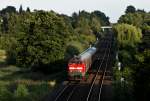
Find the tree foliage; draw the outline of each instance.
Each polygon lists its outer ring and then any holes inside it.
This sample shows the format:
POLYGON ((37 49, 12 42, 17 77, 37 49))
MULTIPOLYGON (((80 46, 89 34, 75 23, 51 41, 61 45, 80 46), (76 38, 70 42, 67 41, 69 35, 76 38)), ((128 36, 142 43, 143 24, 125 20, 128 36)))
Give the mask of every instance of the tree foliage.
POLYGON ((0 101, 13 101, 13 96, 11 92, 7 89, 5 85, 1 84, 0 85, 0 101))
MULTIPOLYGON (((126 14, 121 16, 118 21, 119 25, 118 23, 115 27, 114 25, 114 30, 116 34, 118 43, 119 59, 119 61, 121 61, 123 70, 118 73, 118 74, 127 70, 125 69, 129 69, 130 75, 127 74, 124 81, 129 82, 124 86, 128 86, 129 83, 133 84, 127 88, 132 90, 126 92, 128 93, 126 94, 125 95, 126 91, 123 91, 122 95, 123 97, 128 95, 130 93, 132 94, 128 96, 133 96, 134 99, 131 100, 139 101, 144 100, 144 101, 148 101, 149 97, 150 89, 149 85, 150 83, 150 71, 149 58, 150 54, 149 50, 150 46, 150 34, 150 14, 146 12, 143 10, 136 10, 134 7, 128 6, 126 12, 126 14), (130 78, 132 79, 127 79, 130 78)), ((114 86, 119 86, 119 84, 118 84, 114 86)), ((127 98, 120 99, 123 100, 127 98)), ((116 75, 119 76, 121 75, 116 75)))
POLYGON ((1 10, 0 13, 1 14, 12 13, 16 13, 17 12, 15 7, 13 6, 7 6, 7 7, 1 10))
POLYGON ((26 12, 31 12, 29 7, 27 7, 26 12))
POLYGON ((20 15, 23 11, 22 5, 20 5, 19 11, 20 15))
POLYGON ((94 16, 98 17, 99 21, 100 21, 102 26, 109 25, 110 24, 109 19, 109 17, 108 17, 102 12, 95 10, 97 11, 95 11, 91 13, 93 17, 94 16))
POLYGON ((56 70, 60 70, 64 69, 64 66, 60 65, 61 64, 65 61, 72 57, 74 55, 82 51, 86 48, 88 48, 90 44, 94 42, 96 40, 95 36, 100 30, 101 25, 109 25, 109 20, 107 16, 102 12, 98 11, 94 11, 90 13, 85 11, 80 11, 79 13, 75 13, 74 12, 72 16, 69 16, 62 14, 55 13, 54 11, 50 11, 34 10, 32 13, 28 7, 26 10, 23 9, 21 4, 19 11, 16 11, 16 8, 12 6, 9 6, 0 11, 0 21, 1 19, 0 26, 0 42, 4 43, 0 43, 0 47, 1 49, 5 49, 7 53, 7 59, 8 63, 13 64, 15 64, 21 67, 24 67, 31 68, 34 70, 49 71, 56 70), (72 49, 68 48, 71 47, 72 49), (74 52, 69 52, 72 51, 74 52))
POLYGON ((40 12, 36 12, 34 17, 33 18, 32 22, 29 22, 29 29, 27 29, 27 33, 20 33, 20 34, 18 38, 17 53, 17 63, 24 67, 28 66, 29 67, 40 67, 40 65, 47 65, 56 61, 63 59, 64 57, 65 46, 67 41, 68 34, 68 30, 65 25, 65 24, 62 19, 55 14, 51 12, 38 11, 40 12))
POLYGON ((124 15, 123 15, 120 17, 118 22, 121 23, 125 23, 133 25, 139 27, 141 27, 143 23, 143 18, 141 14, 137 13, 129 13, 124 15))
POLYGON ((135 27, 131 25, 125 24, 119 24, 115 26, 114 25, 114 30, 117 36, 117 40, 119 45, 122 46, 129 45, 133 46, 140 42, 142 37, 142 34, 140 29, 135 27))
POLYGON ((150 90, 150 85, 149 87, 150 81, 150 67, 149 63, 150 57, 150 50, 146 50, 142 53, 140 53, 140 55, 137 57, 141 56, 140 57, 143 57, 139 59, 139 57, 138 59, 138 62, 136 66, 135 65, 134 75, 133 73, 134 83, 134 94, 137 101, 142 101, 140 100, 148 101, 150 90), (142 59, 142 62, 141 60, 142 59))
POLYGON ((127 7, 125 13, 135 13, 136 12, 136 8, 133 6, 131 5, 127 7))
POLYGON ((28 95, 29 97, 29 92, 25 85, 21 84, 20 83, 14 93, 14 96, 17 101, 25 101, 29 100, 28 95))

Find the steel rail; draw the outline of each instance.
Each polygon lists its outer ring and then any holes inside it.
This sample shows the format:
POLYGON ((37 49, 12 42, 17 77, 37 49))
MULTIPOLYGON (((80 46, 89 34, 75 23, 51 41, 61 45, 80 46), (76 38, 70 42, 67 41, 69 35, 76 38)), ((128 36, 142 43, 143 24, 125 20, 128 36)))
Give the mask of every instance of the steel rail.
MULTIPOLYGON (((108 48, 109 44, 107 45, 107 49, 106 49, 102 60, 97 72, 93 82, 92 83, 92 84, 89 91, 86 101, 89 101, 90 96, 95 82, 97 78, 99 72, 101 68, 106 55, 106 52, 108 48)), ((111 46, 110 45, 110 47, 111 47, 111 46)))
MULTIPOLYGON (((62 94, 64 93, 67 88, 70 88, 68 87, 72 85, 71 84, 67 84, 60 92, 57 96, 54 101, 57 101, 62 94)), ((79 82, 75 82, 75 84, 77 83, 79 82)))
POLYGON ((98 101, 101 101, 101 97, 103 85, 106 73, 106 72, 108 65, 108 60, 110 56, 110 50, 111 46, 110 45, 108 56, 105 69, 104 74, 102 78, 102 81, 100 85, 99 94, 98 101))
POLYGON ((55 99, 54 101, 57 101, 59 98, 63 93, 69 86, 68 84, 66 87, 64 87, 55 99))
POLYGON ((69 101, 74 92, 77 87, 77 84, 73 89, 69 95, 67 99, 67 101, 69 101))

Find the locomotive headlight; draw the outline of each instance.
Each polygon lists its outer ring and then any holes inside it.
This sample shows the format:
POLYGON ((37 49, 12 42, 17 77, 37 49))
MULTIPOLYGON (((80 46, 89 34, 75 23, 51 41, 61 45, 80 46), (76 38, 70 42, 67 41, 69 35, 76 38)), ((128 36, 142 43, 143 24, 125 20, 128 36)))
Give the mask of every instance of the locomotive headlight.
POLYGON ((82 70, 84 68, 80 67, 77 67, 78 70, 82 70))
POLYGON ((74 67, 69 67, 70 70, 74 70, 76 68, 74 67))

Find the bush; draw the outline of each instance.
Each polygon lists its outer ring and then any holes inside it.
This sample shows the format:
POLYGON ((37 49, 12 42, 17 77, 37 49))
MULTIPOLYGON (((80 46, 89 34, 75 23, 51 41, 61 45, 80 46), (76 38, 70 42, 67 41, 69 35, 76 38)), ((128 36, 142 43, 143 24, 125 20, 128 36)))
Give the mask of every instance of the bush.
POLYGON ((49 93, 50 89, 50 85, 48 83, 44 82, 40 84, 35 86, 36 85, 32 86, 31 85, 32 94, 31 92, 32 97, 32 101, 41 101, 43 98, 44 97, 49 93))
POLYGON ((0 101, 13 101, 13 96, 11 92, 5 87, 7 86, 3 86, 5 85, 0 84, 0 101))
POLYGON ((15 64, 16 62, 16 46, 17 42, 15 37, 13 37, 10 35, 4 35, 0 36, 0 49, 6 50, 6 53, 2 53, 2 55, 0 51, 0 57, 1 59, 1 55, 6 58, 7 63, 10 64, 15 64))
POLYGON ((132 62, 132 58, 131 54, 127 51, 125 50, 121 50, 123 51, 119 51, 119 60, 124 64, 122 65, 127 65, 132 62))
POLYGON ((21 84, 19 84, 15 92, 14 91, 14 96, 16 100, 17 101, 28 101, 30 99, 29 96, 29 92, 25 85, 21 84))

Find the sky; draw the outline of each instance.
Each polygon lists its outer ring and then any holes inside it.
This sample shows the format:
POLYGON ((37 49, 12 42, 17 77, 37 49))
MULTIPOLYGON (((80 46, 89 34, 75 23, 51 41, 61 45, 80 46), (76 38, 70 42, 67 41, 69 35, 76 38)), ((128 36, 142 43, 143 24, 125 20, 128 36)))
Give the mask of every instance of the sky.
POLYGON ((111 22, 117 22, 117 21, 122 14, 124 14, 125 10, 128 5, 132 5, 139 9, 144 9, 146 11, 150 11, 150 0, 0 0, 0 9, 5 8, 7 6, 14 6, 18 9, 21 4, 25 10, 28 7, 32 10, 36 9, 41 10, 53 10, 58 13, 62 13, 65 14, 70 15, 74 12, 78 12, 82 10, 84 10, 90 12, 95 11, 93 10, 98 10, 103 12, 109 17, 111 22))

